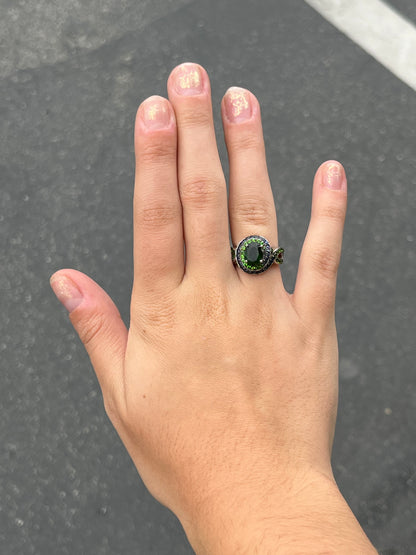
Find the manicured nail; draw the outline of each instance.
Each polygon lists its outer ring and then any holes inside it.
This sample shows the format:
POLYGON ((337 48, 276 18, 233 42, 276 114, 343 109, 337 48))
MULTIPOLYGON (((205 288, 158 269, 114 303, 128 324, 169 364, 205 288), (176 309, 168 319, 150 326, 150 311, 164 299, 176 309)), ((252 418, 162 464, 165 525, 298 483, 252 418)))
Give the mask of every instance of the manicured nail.
POLYGON ((143 102, 140 108, 140 116, 145 127, 150 130, 162 129, 168 127, 171 121, 171 110, 167 100, 157 96, 152 96, 143 102))
POLYGON ((345 173, 342 167, 338 162, 332 162, 325 165, 324 164, 322 177, 323 183, 327 188, 334 190, 340 190, 346 188, 346 180, 345 173))
POLYGON ((203 76, 198 65, 191 63, 184 63, 174 69, 173 78, 174 86, 177 93, 181 95, 188 96, 200 94, 204 91, 204 83, 203 76))
POLYGON ((67 277, 63 275, 59 275, 55 277, 53 275, 50 280, 50 284, 54 292, 58 299, 64 306, 70 313, 77 308, 82 301, 83 297, 82 293, 76 284, 72 280, 67 277))
POLYGON ((251 118, 252 114, 252 108, 250 94, 247 90, 237 87, 232 87, 227 90, 224 98, 225 110, 227 118, 230 122, 236 123, 245 121, 251 118))

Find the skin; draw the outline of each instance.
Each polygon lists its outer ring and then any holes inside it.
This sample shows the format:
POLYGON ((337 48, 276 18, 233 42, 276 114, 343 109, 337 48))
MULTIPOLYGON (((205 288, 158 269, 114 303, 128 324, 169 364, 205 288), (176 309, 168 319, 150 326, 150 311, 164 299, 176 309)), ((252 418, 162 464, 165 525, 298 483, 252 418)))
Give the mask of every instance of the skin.
POLYGON ((335 292, 347 198, 347 185, 344 168, 336 161, 325 161, 315 175, 310 223, 301 254, 294 294, 286 293, 278 264, 259 275, 248 275, 231 263, 228 228, 235 245, 247 235, 262 234, 275 247, 279 245, 274 201, 267 170, 259 104, 252 92, 231 87, 223 99, 221 109, 230 167, 229 200, 215 140, 209 79, 205 69, 195 64, 183 64, 175 68, 168 78, 168 100, 157 96, 146 99, 138 109, 135 126, 134 271, 130 326, 127 330, 112 299, 93 280, 77 270, 61 269, 50 278, 54 291, 70 312, 70 319, 87 350, 101 386, 105 408, 151 494, 178 516, 197 554, 278 553, 376 553, 336 486, 330 465, 338 398, 338 353, 335 320, 335 292))

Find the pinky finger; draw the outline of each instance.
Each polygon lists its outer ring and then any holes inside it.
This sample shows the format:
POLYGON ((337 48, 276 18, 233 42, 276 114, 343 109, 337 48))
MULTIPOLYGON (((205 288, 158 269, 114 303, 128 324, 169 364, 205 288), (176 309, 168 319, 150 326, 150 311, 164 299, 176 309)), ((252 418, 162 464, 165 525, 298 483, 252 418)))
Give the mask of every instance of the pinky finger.
POLYGON ((313 190, 311 218, 301 254, 293 300, 298 313, 303 315, 308 319, 312 319, 333 317, 335 310, 335 299, 337 274, 341 253, 343 231, 347 202, 347 181, 344 169, 341 164, 335 161, 327 161, 321 165, 315 176, 313 190))

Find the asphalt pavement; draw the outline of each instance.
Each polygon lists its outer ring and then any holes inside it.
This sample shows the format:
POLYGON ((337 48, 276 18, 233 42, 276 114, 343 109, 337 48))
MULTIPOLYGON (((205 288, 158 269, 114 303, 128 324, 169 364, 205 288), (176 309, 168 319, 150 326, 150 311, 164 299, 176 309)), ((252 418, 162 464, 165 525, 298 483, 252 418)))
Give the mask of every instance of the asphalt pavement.
MULTIPOLYGON (((149 495, 104 411, 99 387, 85 350, 49 286, 49 276, 59 268, 78 268, 99 282, 115 300, 127 325, 132 279, 133 124, 138 104, 150 94, 166 95, 166 79, 175 65, 192 60, 204 66, 210 74, 219 150, 227 176, 227 161, 219 111, 220 99, 230 85, 239 85, 251 89, 261 103, 269 167, 277 208, 280 242, 286 248, 283 276, 288 291, 293 288, 299 255, 309 219, 312 177, 318 165, 328 158, 342 161, 349 177, 349 204, 338 286, 337 322, 340 350, 340 400, 333 464, 338 484, 364 529, 382 555, 416 555, 416 432, 415 311, 416 93, 301 0, 221 1, 161 0, 55 0, 1 0, 0 7, 0 553, 4 555, 155 555, 193 553, 177 518, 149 495)), ((394 0, 389 3, 416 24, 414 0, 394 0)))

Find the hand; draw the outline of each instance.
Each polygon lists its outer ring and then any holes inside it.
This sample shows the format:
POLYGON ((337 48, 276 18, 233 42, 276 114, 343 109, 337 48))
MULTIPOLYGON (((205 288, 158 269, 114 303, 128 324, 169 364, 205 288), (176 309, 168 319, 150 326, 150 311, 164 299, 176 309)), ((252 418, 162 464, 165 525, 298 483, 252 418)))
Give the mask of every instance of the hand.
MULTIPOLYGON (((240 553, 244 546, 260 546, 263 525, 289 541, 291 520, 304 517, 312 528, 330 506, 341 513, 347 509, 334 481, 330 461, 337 408, 338 352, 334 313, 336 283, 347 198, 347 186, 344 168, 336 161, 325 162, 318 170, 314 182, 311 220, 301 255, 294 294, 285 292, 278 264, 259 275, 249 275, 233 265, 230 254, 229 224, 234 245, 253 233, 266 237, 275 249, 278 245, 276 214, 266 164, 259 105, 254 95, 245 89, 229 88, 221 107, 230 167, 230 189, 228 209, 226 187, 215 140, 209 80, 204 68, 191 63, 175 67, 168 80, 169 101, 156 95, 145 100, 138 109, 135 127, 136 172, 134 202, 134 284, 132 292, 130 330, 125 327, 113 302, 93 280, 76 270, 62 269, 51 277, 52 288, 70 312, 70 318, 88 352, 101 386, 106 410, 150 492, 179 517, 194 548, 201 553, 240 553)), ((358 545, 370 545, 352 515, 345 519, 355 529, 358 545)), ((297 524, 295 541, 303 533, 297 524)))

